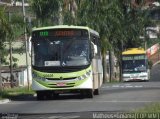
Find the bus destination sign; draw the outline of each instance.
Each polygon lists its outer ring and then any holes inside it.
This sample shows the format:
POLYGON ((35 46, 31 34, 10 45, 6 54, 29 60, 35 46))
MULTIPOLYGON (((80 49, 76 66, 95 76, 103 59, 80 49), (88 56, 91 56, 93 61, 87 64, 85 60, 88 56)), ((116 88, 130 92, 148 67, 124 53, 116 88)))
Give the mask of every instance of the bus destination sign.
POLYGON ((126 55, 128 56, 124 56, 123 55, 122 60, 140 60, 145 59, 145 55, 126 55))
POLYGON ((82 36, 86 36, 88 34, 86 30, 82 30, 70 29, 71 30, 66 29, 62 30, 64 29, 60 30, 49 30, 37 31, 33 32, 33 36, 38 37, 49 37, 47 36, 56 37, 67 37, 82 36))

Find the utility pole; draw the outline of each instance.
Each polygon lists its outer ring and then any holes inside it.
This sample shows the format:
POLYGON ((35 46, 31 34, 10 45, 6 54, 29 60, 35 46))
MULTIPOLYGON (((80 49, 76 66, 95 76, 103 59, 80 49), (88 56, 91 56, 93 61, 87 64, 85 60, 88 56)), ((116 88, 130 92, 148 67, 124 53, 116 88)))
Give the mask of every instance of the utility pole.
POLYGON ((14 86, 14 81, 13 70, 13 66, 12 63, 13 65, 12 60, 13 60, 12 57, 12 44, 13 43, 9 42, 10 56, 10 74, 11 88, 15 87, 14 86))
POLYGON ((30 83, 29 70, 28 56, 27 45, 28 47, 27 43, 28 44, 27 40, 27 36, 26 25, 26 16, 25 11, 24 0, 22 0, 22 5, 23 15, 25 26, 24 30, 25 40, 25 48, 26 56, 26 60, 27 74, 27 80, 28 86, 28 90, 30 90, 30 83))

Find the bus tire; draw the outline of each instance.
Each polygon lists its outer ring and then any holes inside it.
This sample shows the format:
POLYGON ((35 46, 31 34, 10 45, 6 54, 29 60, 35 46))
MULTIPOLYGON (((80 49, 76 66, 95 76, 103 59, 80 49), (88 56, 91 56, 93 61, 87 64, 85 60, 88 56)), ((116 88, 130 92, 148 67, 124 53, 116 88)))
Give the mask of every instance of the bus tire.
POLYGON ((92 89, 88 89, 87 92, 87 98, 93 98, 94 97, 94 93, 92 89))
POLYGON ((44 95, 42 91, 38 91, 36 92, 37 94, 37 100, 43 100, 44 99, 44 95))
POLYGON ((94 95, 99 95, 99 89, 95 89, 94 91, 94 95))
POLYGON ((80 90, 80 99, 82 99, 86 97, 86 90, 80 90))

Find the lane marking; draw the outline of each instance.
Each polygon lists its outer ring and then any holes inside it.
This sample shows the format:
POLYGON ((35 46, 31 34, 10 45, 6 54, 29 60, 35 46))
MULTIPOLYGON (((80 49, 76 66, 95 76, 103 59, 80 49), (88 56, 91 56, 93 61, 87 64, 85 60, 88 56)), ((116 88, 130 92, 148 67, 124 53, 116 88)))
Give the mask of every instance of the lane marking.
POLYGON ((139 85, 135 86, 137 88, 144 87, 141 85, 137 86, 139 85))
POLYGON ((118 85, 114 85, 111 87, 121 87, 118 85))
POLYGON ((47 118, 49 119, 72 119, 79 118, 81 116, 74 115, 72 116, 51 116, 47 118))
MULTIPOLYGON (((82 102, 82 101, 66 101, 66 102, 81 102, 83 103, 85 102, 88 103, 88 102, 92 102, 94 103, 97 102, 97 103, 101 103, 101 102, 103 103, 106 102, 106 103, 152 103, 152 102, 155 102, 155 101, 127 101, 127 100, 126 101, 111 100, 111 101, 91 101, 89 100, 88 101, 87 100, 82 102)), ((65 102, 65 101, 64 102, 65 102)), ((156 101, 157 102, 157 101, 156 101)), ((159 101, 160 102, 160 101, 159 101)))
POLYGON ((105 89, 106 88, 141 88, 145 86, 140 85, 134 85, 136 86, 130 85, 112 85, 114 86, 109 86, 101 87, 105 89))

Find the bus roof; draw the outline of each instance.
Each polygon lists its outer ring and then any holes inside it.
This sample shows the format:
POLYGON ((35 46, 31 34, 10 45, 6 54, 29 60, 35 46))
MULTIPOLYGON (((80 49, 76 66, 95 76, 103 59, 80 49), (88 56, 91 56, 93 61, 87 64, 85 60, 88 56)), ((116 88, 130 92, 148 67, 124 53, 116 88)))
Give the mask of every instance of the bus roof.
POLYGON ((98 36, 99 36, 99 33, 92 29, 88 27, 84 26, 80 26, 68 25, 58 25, 56 26, 52 26, 44 27, 40 27, 36 28, 36 27, 31 30, 34 31, 43 30, 56 29, 85 29, 98 36))
POLYGON ((122 55, 127 55, 140 54, 145 54, 147 52, 142 48, 131 48, 127 50, 123 52, 122 51, 122 55))

